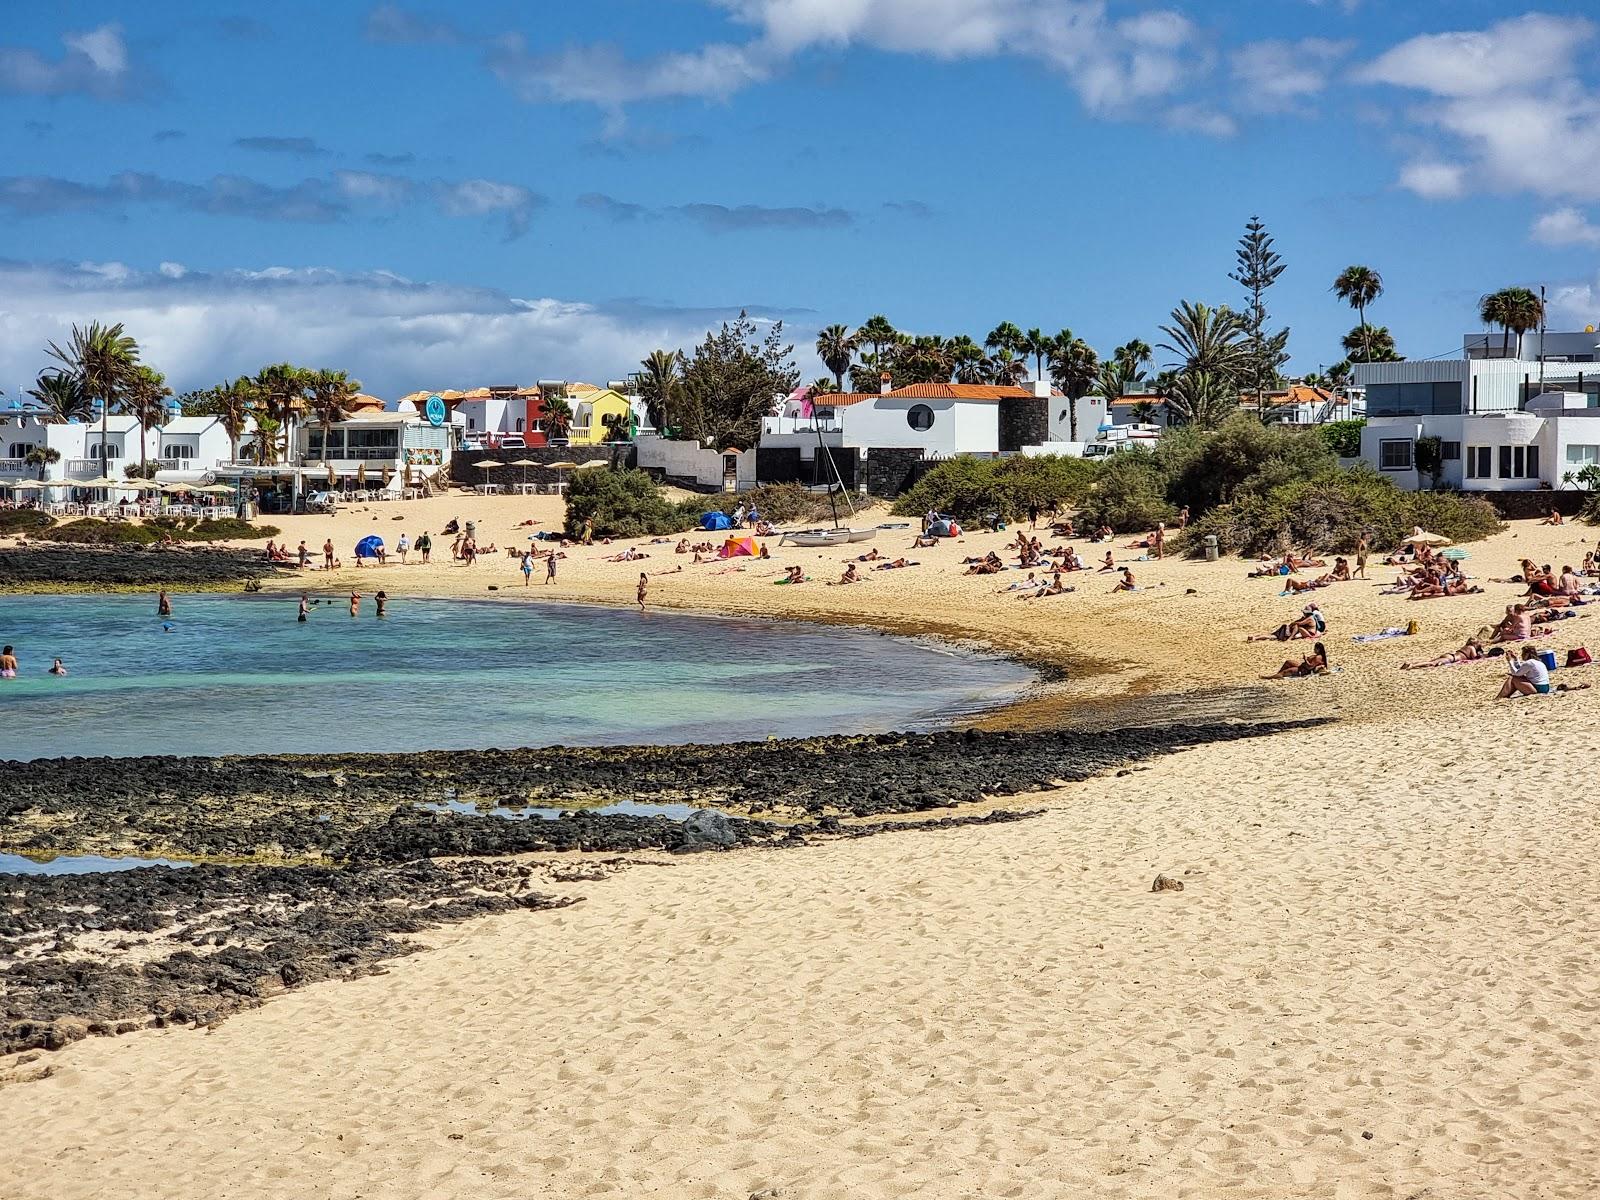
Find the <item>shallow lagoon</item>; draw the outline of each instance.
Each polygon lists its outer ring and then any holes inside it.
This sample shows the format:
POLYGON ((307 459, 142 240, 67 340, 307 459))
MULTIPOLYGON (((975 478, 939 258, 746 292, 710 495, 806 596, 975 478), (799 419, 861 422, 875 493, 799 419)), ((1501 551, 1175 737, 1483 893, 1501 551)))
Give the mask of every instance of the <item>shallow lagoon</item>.
POLYGON ((0 682, 0 758, 177 754, 293 753, 723 741, 932 727, 1007 699, 1032 677, 1022 666, 859 630, 578 606, 394 598, 381 622, 366 597, 360 619, 349 618, 344 598, 329 597, 303 625, 295 620, 297 597, 176 596, 172 620, 157 618, 152 595, 0 596, 0 641, 16 645, 21 677, 0 682), (67 661, 67 678, 46 673, 57 655, 67 661))

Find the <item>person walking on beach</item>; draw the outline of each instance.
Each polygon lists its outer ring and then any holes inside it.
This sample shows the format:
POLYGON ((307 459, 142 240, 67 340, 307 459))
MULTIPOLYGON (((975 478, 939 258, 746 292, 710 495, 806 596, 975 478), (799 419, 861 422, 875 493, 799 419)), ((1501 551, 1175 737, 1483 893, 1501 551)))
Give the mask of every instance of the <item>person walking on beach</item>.
POLYGON ((582 544, 586 546, 591 545, 593 541, 594 531, 594 518, 591 516, 586 518, 583 525, 582 539, 582 544))
POLYGON ((637 587, 637 602, 641 612, 645 612, 649 582, 649 578, 647 573, 641 571, 637 587))
POLYGON ((546 578, 545 582, 547 586, 555 582, 557 572, 556 551, 552 548, 547 556, 546 574, 546 578))
POLYGON ((524 576, 524 582, 525 588, 531 584, 531 575, 533 572, 533 562, 531 552, 525 551, 522 557, 520 568, 524 576))
POLYGON ((410 548, 410 544, 405 533, 402 533, 397 543, 396 550, 402 564, 406 564, 408 552, 410 548))
POLYGON ((1151 539, 1151 547, 1157 560, 1161 560, 1164 556, 1164 548, 1166 532, 1164 523, 1159 523, 1151 539))
POLYGON ((376 609, 376 617, 382 619, 386 617, 387 596, 385 591, 380 589, 375 595, 376 609))
POLYGON ((172 615, 172 608, 170 599, 165 589, 163 588, 158 591, 158 606, 157 608, 158 616, 166 617, 172 615))
POLYGON ((302 570, 309 568, 310 552, 304 539, 301 539, 297 548, 298 562, 299 568, 302 570))
POLYGON ((352 618, 358 618, 361 598, 361 593, 352 590, 349 602, 349 613, 352 618))
POLYGON ((1358 542, 1356 553, 1356 569, 1353 574, 1352 578, 1366 578, 1366 568, 1370 545, 1367 535, 1363 533, 1358 542))
POLYGON ((429 563, 431 551, 431 536, 425 531, 419 537, 415 544, 420 556, 421 563, 425 565, 429 563))
POLYGON ((324 569, 329 570, 333 570, 335 563, 335 549, 331 537, 325 541, 323 549, 324 559, 324 569))
POLYGON ((299 602, 298 609, 297 621, 303 623, 308 621, 309 611, 310 606, 308 593, 302 592, 299 602))
POLYGON ((16 678, 18 670, 18 661, 14 654, 13 646, 6 644, 0 652, 0 678, 16 678))
POLYGON ((1188 506, 1184 505, 1180 510, 1178 516, 1178 520, 1180 529, 1185 529, 1189 521, 1190 511, 1188 506))

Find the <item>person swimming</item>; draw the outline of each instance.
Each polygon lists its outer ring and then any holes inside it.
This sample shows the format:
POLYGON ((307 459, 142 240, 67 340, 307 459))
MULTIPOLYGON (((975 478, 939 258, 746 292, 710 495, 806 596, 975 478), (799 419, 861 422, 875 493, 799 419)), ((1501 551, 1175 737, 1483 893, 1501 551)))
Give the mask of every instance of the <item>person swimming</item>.
POLYGON ((0 652, 0 678, 16 678, 18 670, 18 661, 14 654, 13 646, 6 644, 0 652))
POLYGON ((57 676, 65 676, 69 673, 62 659, 58 657, 53 660, 52 666, 48 670, 49 674, 57 676))

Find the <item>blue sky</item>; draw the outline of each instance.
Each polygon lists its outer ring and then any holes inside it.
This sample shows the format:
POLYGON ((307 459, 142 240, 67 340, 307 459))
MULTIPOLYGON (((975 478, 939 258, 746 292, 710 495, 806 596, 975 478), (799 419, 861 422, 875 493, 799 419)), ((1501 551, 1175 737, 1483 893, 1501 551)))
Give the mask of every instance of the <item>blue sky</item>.
POLYGON ((1353 318, 1327 291, 1339 268, 1358 261, 1382 271, 1388 291, 1373 312, 1410 356, 1446 354, 1473 325, 1476 296, 1504 284, 1547 285, 1557 324, 1600 320, 1600 25, 1574 2, 1525 11, 1468 0, 1106 4, 1074 0, 597 0, 585 5, 492 2, 426 6, 285 2, 269 6, 78 3, 13 10, 0 41, 0 387, 12 394, 43 365, 42 344, 75 321, 122 318, 178 387, 197 386, 280 359, 347 368, 387 398, 412 389, 623 374, 656 345, 684 345, 739 306, 787 320, 804 349, 817 325, 883 313, 904 330, 978 336, 1001 320, 1075 331, 1104 352, 1133 336, 1159 343, 1157 326, 1180 298, 1235 303, 1233 244, 1252 212, 1265 218, 1290 266, 1270 298, 1300 371, 1331 362, 1353 318))

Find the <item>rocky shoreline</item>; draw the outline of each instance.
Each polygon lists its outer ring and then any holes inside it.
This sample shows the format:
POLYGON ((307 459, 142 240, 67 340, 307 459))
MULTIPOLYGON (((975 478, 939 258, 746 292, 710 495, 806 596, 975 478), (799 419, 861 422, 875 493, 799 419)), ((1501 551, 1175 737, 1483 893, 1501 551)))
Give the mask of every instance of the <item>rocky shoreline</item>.
POLYGON ((600 879, 629 864, 626 854, 802 847, 814 841, 1019 820, 1034 814, 1008 811, 909 821, 904 816, 1048 789, 1209 742, 1258 737, 1322 722, 1263 722, 1143 728, 1096 734, 954 732, 706 746, 446 752, 387 755, 42 760, 2 765, 8 785, 0 799, 0 848, 41 858, 69 852, 213 859, 199 866, 57 876, 0 874, 0 1041, 0 1054, 23 1054, 1 1081, 38 1077, 27 1055, 88 1037, 177 1024, 206 1026, 292 987, 380 971, 384 961, 417 949, 406 935, 492 913, 555 907, 576 902, 534 886, 600 879), (687 820, 583 811, 583 803, 681 801, 709 810, 687 820), (608 852, 610 859, 515 861, 504 856, 531 851, 608 852), (465 803, 509 814, 527 806, 569 809, 550 820, 458 811, 465 803), (226 865, 253 858, 278 864, 226 865))
POLYGON ((33 543, 0 550, 0 591, 98 591, 165 586, 178 591, 209 590, 279 577, 289 573, 282 565, 268 562, 262 552, 201 545, 149 546, 131 544, 108 547, 85 545, 45 545, 33 543))

